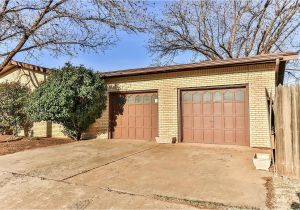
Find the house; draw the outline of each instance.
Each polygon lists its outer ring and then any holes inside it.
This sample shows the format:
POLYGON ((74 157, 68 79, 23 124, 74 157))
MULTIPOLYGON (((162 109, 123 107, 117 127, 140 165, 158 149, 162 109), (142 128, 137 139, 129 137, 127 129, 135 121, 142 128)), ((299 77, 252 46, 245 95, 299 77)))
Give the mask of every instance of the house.
MULTIPOLYGON (((257 147, 270 147, 269 135, 268 112, 266 98, 266 90, 274 92, 276 86, 283 82, 286 61, 297 58, 297 53, 276 53, 242 58, 211 61, 196 63, 115 71, 111 72, 99 73, 108 84, 108 108, 103 114, 86 132, 86 137, 92 137, 116 139, 135 139, 154 140, 165 143, 175 142, 238 145, 257 147)), ((52 132, 52 136, 61 135, 56 132, 52 132)))

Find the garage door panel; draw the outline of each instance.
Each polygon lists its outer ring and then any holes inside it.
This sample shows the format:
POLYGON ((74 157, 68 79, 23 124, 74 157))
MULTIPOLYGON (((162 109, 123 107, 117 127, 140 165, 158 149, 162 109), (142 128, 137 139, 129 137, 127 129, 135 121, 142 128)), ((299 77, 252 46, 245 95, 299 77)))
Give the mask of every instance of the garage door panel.
POLYGON ((136 128, 136 139, 143 139, 144 138, 143 133, 143 129, 136 128))
POLYGON ((208 115, 212 115, 213 113, 213 109, 211 104, 209 103, 204 103, 203 106, 203 115, 207 116, 208 115))
POLYGON ((129 138, 131 139, 135 139, 136 134, 135 131, 136 128, 134 127, 129 127, 129 138))
POLYGON ((136 122, 135 117, 136 116, 129 116, 129 127, 135 127, 136 125, 135 120, 136 122))
POLYGON ((151 119, 151 127, 154 128, 158 128, 158 121, 157 116, 152 116, 151 119))
POLYGON ((121 136, 122 134, 121 138, 129 138, 129 129, 126 127, 122 127, 122 131, 121 136))
POLYGON ((135 106, 131 105, 129 105, 129 116, 135 116, 135 106))
POLYGON ((193 141, 193 130, 189 129, 184 129, 183 127, 183 138, 188 141, 190 142, 193 141))
POLYGON ((151 128, 145 128, 143 131, 143 139, 151 139, 151 128))
POLYGON ((225 136, 225 143, 232 144, 236 143, 235 142, 235 134, 234 130, 225 130, 224 134, 225 136))
POLYGON ((143 108, 143 115, 146 116, 151 116, 151 105, 144 105, 143 108))
POLYGON ((141 117, 137 116, 136 119, 136 127, 143 127, 143 117, 141 117))
POLYGON ((136 111, 135 115, 138 116, 143 116, 143 109, 144 111, 143 107, 144 109, 143 105, 139 105, 141 104, 137 105, 136 106, 136 111))
POLYGON ((212 144, 213 142, 213 130, 203 130, 203 142, 205 143, 212 144))
POLYGON ((225 101, 223 106, 224 108, 224 115, 233 115, 234 114, 233 103, 226 102, 225 101))
POLYGON ((214 129, 223 129, 224 128, 224 124, 223 117, 218 117, 214 116, 213 119, 213 125, 214 129))
POLYGON ((202 115, 202 104, 198 103, 194 103, 196 104, 193 104, 193 115, 195 116, 202 115))
POLYGON ((216 144, 223 144, 224 142, 224 130, 222 129, 214 129, 213 133, 214 133, 213 139, 213 143, 216 144))
POLYGON ((185 116, 192 115, 193 113, 193 106, 190 102, 190 104, 185 104, 183 110, 183 112, 185 116))
POLYGON ((236 128, 239 129, 244 129, 245 127, 245 118, 243 117, 236 117, 236 128))
POLYGON ((183 118, 184 127, 189 127, 187 128, 193 127, 193 117, 192 116, 188 116, 183 118))
POLYGON ((221 103, 214 103, 213 106, 213 115, 222 115, 222 108, 223 104, 221 103))
POLYGON ((194 142, 198 142, 199 143, 203 142, 203 130, 201 130, 195 129, 194 131, 194 135, 193 136, 194 142))
POLYGON ((110 123, 112 135, 111 134, 112 138, 121 139, 139 139, 154 140, 158 135, 158 100, 157 93, 131 93, 127 94, 122 94, 121 96, 118 94, 110 94, 110 106, 111 112, 110 119, 111 123, 110 123), (127 100, 121 102, 120 98, 127 100))
POLYGON ((143 121, 144 124, 142 125, 146 128, 151 128, 151 115, 150 117, 146 116, 148 117, 144 117, 143 119, 144 123, 143 121))
POLYGON ((249 119, 248 114, 249 114, 248 103, 246 95, 247 93, 246 88, 240 88, 231 87, 227 88, 220 88, 204 90, 192 90, 182 91, 181 103, 182 107, 181 117, 182 121, 182 142, 195 142, 221 144, 226 144, 249 145, 249 136, 247 135, 249 131, 249 124, 247 123, 249 119))
POLYGON ((233 129, 235 127, 234 122, 234 117, 224 117, 224 128, 227 129, 233 129))
POLYGON ((213 126, 213 117, 205 117, 204 115, 203 120, 203 125, 204 129, 211 129, 213 126))
POLYGON ((194 129, 198 129, 203 128, 203 118, 201 117, 193 117, 193 125, 194 129))

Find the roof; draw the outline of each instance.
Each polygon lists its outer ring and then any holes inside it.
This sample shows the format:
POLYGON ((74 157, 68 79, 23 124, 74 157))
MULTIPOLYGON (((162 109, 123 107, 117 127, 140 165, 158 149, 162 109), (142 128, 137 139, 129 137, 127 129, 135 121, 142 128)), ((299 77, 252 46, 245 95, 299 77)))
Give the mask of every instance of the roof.
POLYGON ((8 65, 7 65, 1 70, 0 71, 0 75, 5 73, 15 68, 22 68, 32 70, 38 72, 45 73, 49 73, 49 72, 51 69, 35 65, 27 63, 17 61, 11 60, 13 61, 10 61, 8 65))
POLYGON ((241 65, 249 64, 266 63, 275 62, 277 59, 281 61, 285 61, 290 60, 297 59, 298 54, 293 52, 286 52, 282 53, 278 53, 261 55, 239 58, 219 60, 207 61, 197 63, 185 64, 165 66, 151 67, 131 69, 121 70, 116 71, 104 72, 98 73, 104 78, 118 77, 127 76, 140 75, 172 72, 190 70, 198 69, 196 70, 204 69, 222 67, 241 65))

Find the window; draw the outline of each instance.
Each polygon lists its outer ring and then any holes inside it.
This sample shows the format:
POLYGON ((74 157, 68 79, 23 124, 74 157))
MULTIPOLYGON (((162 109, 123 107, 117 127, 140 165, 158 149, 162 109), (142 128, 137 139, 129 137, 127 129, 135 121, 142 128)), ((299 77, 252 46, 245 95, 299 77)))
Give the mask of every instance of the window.
POLYGON ((137 95, 135 98, 135 103, 138 104, 142 103, 142 99, 140 95, 137 95))
POLYGON ((157 94, 155 94, 151 96, 151 103, 158 103, 158 98, 157 94))
POLYGON ((244 101, 244 91, 242 90, 238 90, 237 92, 236 90, 235 96, 235 100, 238 101, 244 101))
POLYGON ((197 92, 193 94, 193 102, 201 102, 201 94, 198 92, 197 92))
POLYGON ((209 102, 211 100, 211 96, 210 92, 206 91, 203 95, 203 101, 205 102, 209 102))
POLYGON ((147 95, 146 94, 143 98, 143 103, 145 104, 149 104, 150 102, 150 97, 147 95))
POLYGON ((232 92, 227 90, 226 92, 225 90, 224 97, 224 101, 232 101, 233 99, 233 93, 232 92))
POLYGON ((214 94, 214 96, 213 101, 216 102, 220 102, 222 100, 222 96, 220 92, 221 91, 216 91, 214 94))
POLYGON ((127 96, 127 103, 130 104, 134 104, 134 97, 132 96, 127 96))
POLYGON ((188 92, 187 92, 183 94, 183 100, 184 102, 188 102, 192 101, 192 95, 188 92))

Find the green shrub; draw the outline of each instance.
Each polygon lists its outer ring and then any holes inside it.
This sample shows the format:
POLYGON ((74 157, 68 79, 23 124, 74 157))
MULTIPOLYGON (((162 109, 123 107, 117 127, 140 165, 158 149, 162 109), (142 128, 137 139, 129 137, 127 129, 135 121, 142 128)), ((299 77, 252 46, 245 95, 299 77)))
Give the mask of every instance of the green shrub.
POLYGON ((25 135, 28 135, 28 130, 31 124, 28 116, 25 109, 26 103, 28 98, 30 94, 30 90, 27 86, 22 85, 18 82, 14 82, 8 83, 9 82, 0 84, 0 134, 6 134, 13 135, 17 136, 20 131, 20 129, 24 129, 25 135))
POLYGON ((103 111, 106 107, 106 85, 99 75, 81 65, 82 66, 73 66, 67 62, 64 67, 52 73, 44 83, 37 89, 33 93, 29 100, 27 111, 35 122, 44 121, 51 121, 63 125, 64 129, 64 133, 73 139, 80 140, 82 134, 96 119, 100 117, 103 111))

